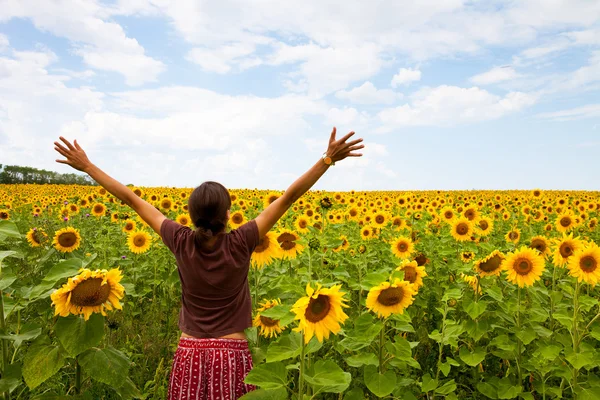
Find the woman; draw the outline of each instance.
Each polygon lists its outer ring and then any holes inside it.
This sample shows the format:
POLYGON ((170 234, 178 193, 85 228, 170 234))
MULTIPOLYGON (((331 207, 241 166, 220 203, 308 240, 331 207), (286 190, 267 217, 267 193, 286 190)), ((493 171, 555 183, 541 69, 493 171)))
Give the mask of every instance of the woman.
POLYGON ((86 173, 113 195, 131 207, 162 239, 175 256, 182 287, 182 297, 179 324, 182 333, 174 358, 169 387, 169 400, 194 399, 234 399, 255 388, 243 383, 245 377, 253 366, 244 330, 252 326, 252 314, 248 275, 251 255, 259 241, 274 225, 293 203, 312 187, 331 165, 348 157, 357 157, 363 154, 352 152, 364 147, 359 139, 347 142, 354 132, 349 133, 337 141, 335 126, 329 140, 328 149, 316 163, 258 216, 237 229, 226 232, 231 202, 227 189, 215 182, 205 182, 194 190, 188 200, 188 208, 195 230, 170 220, 154 207, 91 163, 75 139, 73 144, 61 137, 62 144, 54 141, 55 149, 67 160, 56 160, 86 173))

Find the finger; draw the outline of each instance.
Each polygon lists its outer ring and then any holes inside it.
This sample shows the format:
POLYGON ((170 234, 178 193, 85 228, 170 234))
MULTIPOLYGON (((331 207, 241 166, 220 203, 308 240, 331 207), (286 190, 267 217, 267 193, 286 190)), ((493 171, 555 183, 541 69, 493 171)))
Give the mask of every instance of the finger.
POLYGON ((363 141, 363 139, 361 138, 354 140, 347 143, 346 142, 346 146, 352 146, 357 144, 363 141))
POLYGON ((359 145, 357 146, 352 146, 347 148, 346 151, 352 151, 357 150, 365 147, 363 146, 365 145, 359 145))
POLYGON ((351 157, 359 157, 363 155, 362 153, 350 153, 346 156, 351 157))
POLYGON ((65 157, 68 158, 69 158, 69 155, 67 151, 59 148, 57 147, 55 147, 55 150, 65 157))
POLYGON ((338 141, 341 143, 345 143, 345 141, 353 135, 356 133, 353 131, 352 131, 350 132, 341 139, 338 141))
POLYGON ((75 150, 75 149, 71 143, 66 139, 64 137, 60 136, 60 138, 67 146, 70 150, 75 150))
POLYGON ((78 143, 76 139, 75 138, 74 143, 75 147, 79 150, 83 150, 82 149, 78 143))
POLYGON ((336 127, 333 127, 329 142, 330 143, 334 142, 335 141, 336 131, 336 127))
POLYGON ((54 142, 55 146, 61 149, 66 152, 70 151, 69 150, 61 144, 58 142, 54 142))
POLYGON ((56 162, 64 164, 70 165, 69 161, 67 160, 61 160, 57 159, 56 162))

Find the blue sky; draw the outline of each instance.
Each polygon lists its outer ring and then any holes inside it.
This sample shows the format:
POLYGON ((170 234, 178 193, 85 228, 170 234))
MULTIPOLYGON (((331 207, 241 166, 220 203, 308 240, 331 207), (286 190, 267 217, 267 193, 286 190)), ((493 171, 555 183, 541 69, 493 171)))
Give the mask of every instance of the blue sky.
POLYGON ((56 163, 52 142, 60 135, 79 141, 95 164, 124 183, 148 186, 195 186, 206 180, 217 180, 231 188, 285 189, 321 157, 334 124, 340 136, 353 129, 365 141, 364 157, 338 162, 313 188, 330 190, 541 189, 597 190, 600 160, 600 2, 587 0, 462 1, 445 0, 359 2, 308 0, 291 7, 289 2, 266 0, 260 2, 180 0, 48 1, 0 0, 0 162, 70 172, 68 167, 56 163))

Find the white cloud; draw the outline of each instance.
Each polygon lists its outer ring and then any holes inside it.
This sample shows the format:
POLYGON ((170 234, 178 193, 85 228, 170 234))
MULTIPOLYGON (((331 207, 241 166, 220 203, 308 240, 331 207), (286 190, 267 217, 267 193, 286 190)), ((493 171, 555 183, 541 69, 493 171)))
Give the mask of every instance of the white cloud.
POLYGON ((214 48, 196 47, 189 51, 186 57, 189 61, 193 62, 199 65, 206 71, 223 74, 231 71, 233 67, 237 66, 242 70, 260 65, 264 62, 260 58, 250 56, 256 51, 257 45, 265 45, 271 42, 271 39, 260 37, 252 37, 247 42, 238 42, 221 46, 214 48))
POLYGON ((566 36, 573 40, 576 44, 581 45, 600 45, 600 28, 595 28, 591 29, 579 31, 574 31, 565 33, 565 37, 566 36))
POLYGON ((504 67, 495 67, 488 71, 484 73, 476 75, 470 78, 470 81, 476 84, 481 85, 487 85, 517 78, 519 76, 513 68, 509 66, 504 67))
POLYGON ((0 34, 0 52, 4 51, 4 50, 8 49, 9 45, 9 40, 7 36, 1 33, 0 34))
POLYGON ((590 118, 595 118, 600 117, 600 104, 591 104, 587 105, 570 109, 552 112, 541 113, 536 115, 538 118, 548 119, 556 121, 567 121, 579 119, 590 118))
POLYGON ((117 72, 123 75, 128 85, 138 85, 156 80, 159 74, 165 70, 165 65, 160 61, 146 55, 144 49, 137 40, 127 36, 120 24, 105 21, 105 10, 102 5, 92 1, 77 0, 73 1, 59 0, 51 2, 38 2, 31 0, 4 0, 1 6, 0 22, 9 20, 13 18, 29 18, 40 31, 48 31, 55 35, 69 39, 73 43, 75 53, 81 56, 86 63, 93 68, 117 72))
POLYGON ((390 89, 377 89, 371 82, 367 81, 362 85, 348 90, 344 90, 336 92, 336 97, 343 100, 347 100, 353 103, 362 104, 391 104, 402 95, 390 89))
POLYGON ((421 71, 417 69, 415 70, 408 68, 401 68, 398 73, 394 75, 391 82, 391 86, 395 88, 401 85, 409 85, 413 82, 419 81, 421 78, 421 71))
POLYGON ((443 85, 435 88, 423 88, 411 96, 411 103, 407 103, 398 107, 385 109, 377 115, 382 125, 378 131, 385 132, 408 126, 447 126, 496 119, 525 108, 535 103, 536 97, 530 94, 519 92, 511 92, 503 97, 496 96, 485 90, 475 87, 469 88, 443 85))

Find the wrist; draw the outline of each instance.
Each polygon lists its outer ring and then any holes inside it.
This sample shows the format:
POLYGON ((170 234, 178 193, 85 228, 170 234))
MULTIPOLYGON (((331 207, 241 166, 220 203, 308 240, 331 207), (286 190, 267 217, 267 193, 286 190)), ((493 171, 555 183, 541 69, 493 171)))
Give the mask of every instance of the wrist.
POLYGON ((335 163, 332 157, 327 154, 327 152, 324 152, 322 156, 322 160, 325 165, 330 166, 334 166, 335 164, 335 163))

